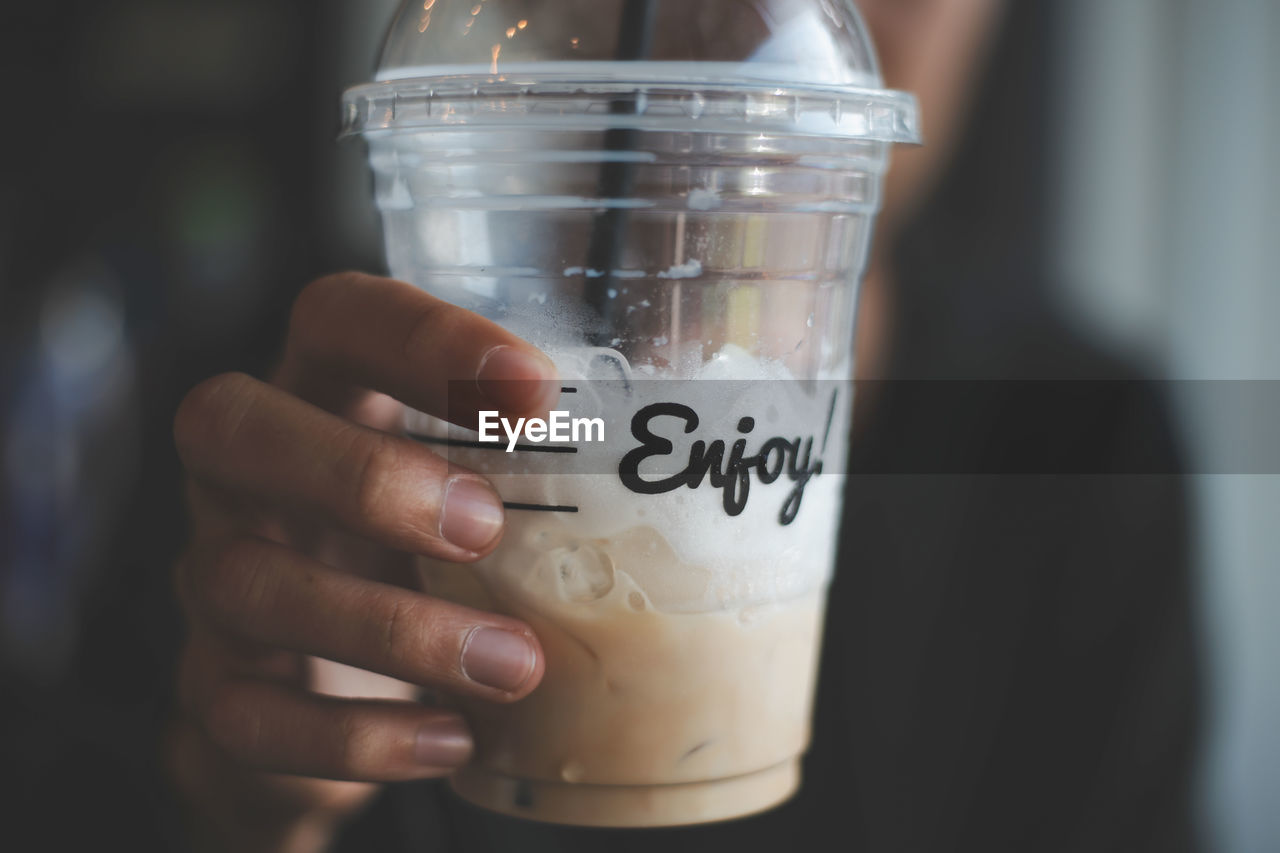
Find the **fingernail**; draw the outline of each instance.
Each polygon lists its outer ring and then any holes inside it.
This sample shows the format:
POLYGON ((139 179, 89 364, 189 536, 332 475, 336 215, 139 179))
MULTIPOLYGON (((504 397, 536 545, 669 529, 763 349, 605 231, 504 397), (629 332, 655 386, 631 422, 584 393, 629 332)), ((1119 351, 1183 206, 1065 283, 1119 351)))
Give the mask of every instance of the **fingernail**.
POLYGON ((449 542, 461 548, 477 552, 482 550, 493 542, 501 532, 504 522, 504 510, 500 499, 490 488, 475 480, 467 478, 457 478, 448 483, 440 521, 441 536, 449 542))
POLYGON ((483 627, 478 627, 471 632, 463 648, 461 663, 464 674, 475 683, 506 691, 515 691, 525 683, 534 668, 535 652, 526 638, 505 630, 483 627))
POLYGON ((470 757, 473 748, 471 736, 464 723, 457 719, 446 719, 432 722, 421 727, 416 736, 414 759, 421 765, 439 768, 457 767, 465 763, 470 757))
POLYGON ((483 358, 477 374, 477 385, 482 395, 506 412, 519 413, 547 409, 554 404, 558 395, 555 365, 543 355, 509 346, 500 346, 489 351, 483 358))

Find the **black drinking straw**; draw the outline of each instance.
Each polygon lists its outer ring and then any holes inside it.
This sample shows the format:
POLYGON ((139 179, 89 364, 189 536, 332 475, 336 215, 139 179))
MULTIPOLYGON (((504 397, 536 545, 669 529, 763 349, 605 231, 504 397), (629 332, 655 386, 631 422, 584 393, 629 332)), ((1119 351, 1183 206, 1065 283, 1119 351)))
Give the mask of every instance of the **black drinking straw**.
MULTIPOLYGON (((587 269, 602 271, 603 275, 589 283, 584 296, 606 322, 614 313, 608 291, 616 289, 616 271, 620 262, 627 231, 628 211, 612 206, 596 216, 588 251, 587 269)), ((634 61, 646 59, 651 55, 656 16, 657 0, 625 0, 620 20, 615 58, 620 61, 634 61)), ((602 165, 596 197, 603 199, 620 199, 629 197, 634 189, 635 167, 631 162, 607 162, 602 165)), ((605 151, 631 151, 637 147, 638 133, 634 128, 611 128, 605 132, 603 143, 605 151)), ((630 115, 640 113, 643 95, 636 93, 628 97, 614 99, 610 104, 610 113, 614 115, 630 115)), ((602 334, 598 345, 606 346, 613 336, 609 331, 602 334)))

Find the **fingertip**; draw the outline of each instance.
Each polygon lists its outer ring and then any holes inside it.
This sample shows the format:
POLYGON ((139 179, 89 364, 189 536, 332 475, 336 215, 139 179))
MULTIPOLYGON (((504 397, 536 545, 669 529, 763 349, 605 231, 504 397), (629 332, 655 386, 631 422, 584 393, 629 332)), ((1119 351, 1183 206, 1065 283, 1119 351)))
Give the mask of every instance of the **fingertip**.
POLYGON ((530 632, 481 625, 474 628, 467 636, 463 644, 460 661, 461 671, 472 683, 503 693, 510 699, 518 698, 527 694, 541 674, 540 650, 535 639, 530 632))
POLYGON ((482 396, 503 412, 522 415, 539 415, 547 413, 557 402, 559 395, 558 371, 551 359, 537 349, 507 345, 500 345, 489 350, 482 358, 477 373, 477 386, 482 396))
POLYGON ((421 767, 447 771, 461 767, 469 761, 474 751, 474 745, 470 731, 463 720, 457 717, 446 717, 423 724, 417 731, 414 746, 414 761, 421 767))
POLYGON ((513 701, 523 698, 534 691, 540 683, 545 673, 545 656, 538 638, 531 630, 526 630, 526 637, 533 651, 533 666, 523 685, 512 696, 513 701))
POLYGON ((446 487, 444 500, 441 507, 439 524, 442 538, 460 548, 478 555, 485 553, 493 547, 502 534, 505 522, 505 510, 500 497, 485 483, 471 477, 459 476, 451 479, 446 487))

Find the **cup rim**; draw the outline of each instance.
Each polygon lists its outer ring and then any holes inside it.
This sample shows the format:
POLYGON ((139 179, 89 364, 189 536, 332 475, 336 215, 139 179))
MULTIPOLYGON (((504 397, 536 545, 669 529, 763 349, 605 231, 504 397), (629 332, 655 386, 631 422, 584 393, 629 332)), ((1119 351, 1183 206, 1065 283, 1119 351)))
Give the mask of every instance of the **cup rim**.
POLYGON ((911 93, 863 86, 750 80, 637 78, 621 80, 583 74, 525 72, 406 77, 351 86, 344 94, 341 138, 413 131, 486 128, 587 130, 628 129, 792 134, 889 143, 918 144, 922 143, 918 101, 911 93))

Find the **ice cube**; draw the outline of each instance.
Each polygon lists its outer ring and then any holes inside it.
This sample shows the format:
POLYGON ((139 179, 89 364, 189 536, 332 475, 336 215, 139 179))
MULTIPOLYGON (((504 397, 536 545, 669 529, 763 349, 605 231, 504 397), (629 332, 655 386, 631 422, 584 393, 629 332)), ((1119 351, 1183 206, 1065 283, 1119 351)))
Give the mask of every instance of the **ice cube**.
POLYGON ((614 567, 610 557, 590 544, 576 544, 553 550, 547 555, 557 581, 562 599, 575 602, 590 602, 605 597, 614 587, 614 567))

